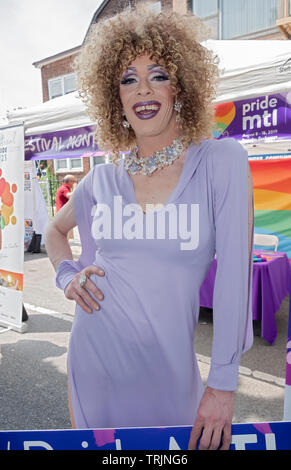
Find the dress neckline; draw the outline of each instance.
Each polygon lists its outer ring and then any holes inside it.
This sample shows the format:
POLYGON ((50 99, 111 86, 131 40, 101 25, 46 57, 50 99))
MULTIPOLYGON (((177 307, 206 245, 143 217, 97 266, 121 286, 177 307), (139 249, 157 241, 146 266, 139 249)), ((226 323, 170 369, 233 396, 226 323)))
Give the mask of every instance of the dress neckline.
POLYGON ((182 170, 178 181, 176 185, 160 208, 144 212, 137 200, 134 188, 133 182, 128 172, 124 166, 124 160, 122 160, 122 169, 125 177, 129 184, 131 193, 130 197, 130 201, 138 206, 141 210, 144 217, 146 217, 149 213, 154 212, 158 212, 164 209, 169 203, 174 201, 176 196, 177 196, 184 181, 189 159, 190 149, 193 145, 191 142, 187 148, 182 170))

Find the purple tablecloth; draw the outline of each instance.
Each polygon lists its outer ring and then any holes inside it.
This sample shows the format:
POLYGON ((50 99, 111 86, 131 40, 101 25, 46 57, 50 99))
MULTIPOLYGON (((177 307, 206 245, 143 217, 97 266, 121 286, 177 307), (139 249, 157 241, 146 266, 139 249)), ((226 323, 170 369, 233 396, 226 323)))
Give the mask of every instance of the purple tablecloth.
MULTIPOLYGON (((280 252, 273 252, 255 249, 253 254, 260 254, 267 257, 267 262, 253 262, 253 298, 252 302, 253 316, 253 320, 261 320, 261 336, 272 345, 275 341, 277 332, 275 313, 280 309, 283 299, 289 294, 291 278, 291 266, 286 253, 280 252)), ((204 307, 213 308, 213 293, 217 263, 215 258, 200 289, 200 305, 204 307)))

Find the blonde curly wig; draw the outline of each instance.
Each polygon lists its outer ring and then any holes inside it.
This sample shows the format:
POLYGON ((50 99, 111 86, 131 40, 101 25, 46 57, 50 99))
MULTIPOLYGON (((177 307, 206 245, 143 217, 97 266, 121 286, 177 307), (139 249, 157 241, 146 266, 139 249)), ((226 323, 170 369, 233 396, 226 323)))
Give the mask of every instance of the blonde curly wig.
POLYGON ((73 69, 77 71, 79 95, 85 104, 91 119, 97 124, 96 137, 100 149, 113 153, 112 161, 116 164, 120 152, 130 150, 136 143, 133 128, 126 129, 121 124, 123 119, 119 88, 122 74, 138 56, 148 54, 154 60, 162 64, 169 75, 173 91, 179 101, 183 103, 179 123, 188 142, 198 143, 205 138, 211 138, 211 131, 213 124, 213 101, 215 97, 218 74, 217 57, 199 43, 206 38, 208 31, 200 19, 189 13, 183 15, 170 11, 157 13, 143 6, 129 9, 92 25, 87 40, 75 61, 73 69))

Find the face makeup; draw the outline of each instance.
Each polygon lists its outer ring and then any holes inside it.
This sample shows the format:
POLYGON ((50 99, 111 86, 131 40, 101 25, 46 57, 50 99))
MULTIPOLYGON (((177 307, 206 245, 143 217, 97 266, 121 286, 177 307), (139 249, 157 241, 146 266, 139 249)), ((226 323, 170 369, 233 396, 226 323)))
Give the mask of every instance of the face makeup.
POLYGON ((155 117, 158 113, 160 109, 161 105, 162 104, 156 101, 149 101, 147 102, 140 102, 136 103, 133 107, 135 113, 138 118, 143 120, 147 119, 151 119, 155 117))
POLYGON ((177 132, 172 133, 176 125, 175 113, 173 108, 174 102, 174 98, 169 77, 167 73, 161 65, 154 62, 146 55, 137 58, 133 61, 122 76, 120 83, 120 97, 126 119, 133 129, 138 140, 145 137, 157 137, 168 133, 172 134, 167 139, 166 145, 178 136, 177 132))

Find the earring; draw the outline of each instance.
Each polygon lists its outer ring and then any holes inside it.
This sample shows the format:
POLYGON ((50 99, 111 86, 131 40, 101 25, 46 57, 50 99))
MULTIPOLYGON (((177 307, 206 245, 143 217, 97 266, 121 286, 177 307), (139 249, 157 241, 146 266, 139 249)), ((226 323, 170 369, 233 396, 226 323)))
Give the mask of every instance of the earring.
POLYGON ((122 113, 123 119, 122 123, 123 127, 128 129, 129 127, 130 129, 130 125, 126 118, 125 112, 123 110, 122 113))
POLYGON ((122 123, 123 127, 125 128, 129 128, 130 126, 129 122, 125 119, 124 119, 122 123))
POLYGON ((174 106, 173 106, 175 111, 179 113, 181 112, 182 107, 182 103, 178 101, 177 100, 174 104, 174 106))
POLYGON ((177 101, 175 102, 173 107, 177 114, 176 115, 176 122, 179 123, 180 123, 181 119, 180 113, 183 105, 182 104, 180 101, 177 101))

